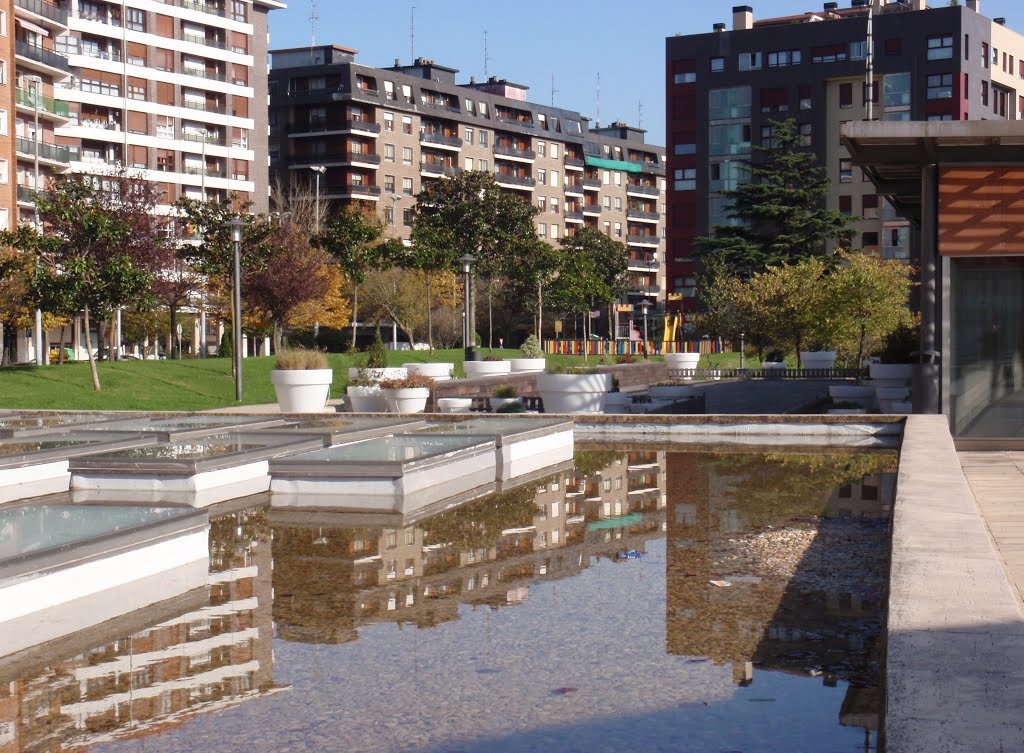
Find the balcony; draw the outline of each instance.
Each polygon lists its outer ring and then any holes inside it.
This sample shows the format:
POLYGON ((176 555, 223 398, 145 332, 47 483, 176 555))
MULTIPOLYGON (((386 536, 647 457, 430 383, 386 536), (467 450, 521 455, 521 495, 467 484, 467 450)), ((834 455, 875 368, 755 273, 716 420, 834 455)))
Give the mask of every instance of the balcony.
POLYGON ((564 189, 566 194, 572 195, 583 196, 584 194, 584 189, 582 184, 576 184, 566 182, 564 189))
POLYGON ((499 172, 494 175, 496 182, 500 185, 516 188, 526 188, 530 190, 535 186, 535 180, 527 176, 521 176, 499 172))
POLYGON ((189 43, 223 50, 226 49, 226 41, 212 37, 203 37, 196 35, 183 34, 180 40, 189 43))
POLYGON ((182 104, 184 108, 205 112, 219 114, 226 114, 226 109, 224 105, 214 104, 206 102, 184 100, 182 104))
POLYGON ((636 260, 630 259, 628 262, 628 269, 640 271, 657 271, 660 266, 659 262, 655 260, 642 260, 638 259, 636 260))
POLYGON ((660 246, 661 239, 659 236, 652 234, 629 234, 627 237, 627 244, 631 245, 652 246, 660 246))
POLYGON ((381 195, 381 189, 377 186, 352 184, 329 184, 326 188, 325 193, 328 197, 347 198, 367 198, 375 201, 381 195))
POLYGON ((594 204, 588 204, 584 206, 582 212, 585 215, 600 215, 602 209, 600 205, 594 204))
POLYGON ((627 295, 637 295, 647 297, 652 297, 660 294, 660 286, 655 284, 649 285, 638 284, 633 283, 627 291, 627 295))
POLYGON ((188 132, 182 132, 180 135, 180 140, 196 143, 205 143, 210 145, 225 146, 224 142, 223 135, 219 134, 188 132))
POLYGON ((584 189, 595 190, 599 190, 601 185, 600 179, 596 178, 592 178, 586 177, 581 180, 584 189))
POLYGON ((41 0, 15 0, 15 6, 28 11, 40 17, 51 21, 62 26, 67 27, 68 15, 68 11, 66 7, 58 6, 52 3, 41 0))
POLYGON ((207 168, 191 166, 184 166, 183 173, 188 175, 199 176, 222 178, 226 177, 226 171, 222 168, 207 168))
POLYGON ((627 183, 626 190, 627 195, 633 194, 656 197, 660 195, 660 189, 655 186, 649 186, 627 183))
POLYGON ((344 150, 332 150, 314 154, 293 155, 290 159, 290 169, 305 168, 311 165, 328 164, 350 164, 357 163, 375 166, 381 164, 381 157, 377 154, 362 152, 356 152, 344 150))
POLYGON ((461 174, 462 170, 456 166, 424 162, 420 164, 420 170, 422 175, 433 176, 438 176, 453 177, 461 174))
POLYGON ((536 154, 533 150, 523 149, 497 144, 494 145, 494 153, 496 157, 502 157, 506 158, 532 162, 536 158, 536 154))
POLYGON ((53 51, 40 46, 31 44, 22 40, 16 40, 15 45, 16 55, 20 56, 52 69, 56 69, 64 73, 69 73, 70 67, 67 58, 53 51))
POLYGON ((68 164, 71 160, 71 149, 64 147, 42 142, 38 142, 23 138, 16 138, 16 149, 19 155, 34 159, 36 155, 36 150, 38 147, 38 155, 40 160, 64 164, 68 164))
POLYGON ((642 172, 651 173, 658 175, 665 175, 665 166, 659 162, 641 161, 630 161, 630 164, 638 166, 642 172))
POLYGON ((635 220, 657 222, 661 216, 659 212, 653 212, 634 209, 627 209, 627 218, 635 220))
POLYGON ((18 203, 25 204, 34 205, 36 192, 35 190, 27 186, 17 185, 17 199, 18 203))
POLYGON ((461 111, 458 105, 454 105, 441 101, 426 100, 423 104, 434 109, 444 110, 452 113, 461 114, 461 111))
POLYGON ((227 18, 227 13, 225 9, 213 3, 207 2, 203 0, 177 0, 176 4, 180 7, 191 10, 227 18))
POLYGON ((355 131, 373 134, 379 134, 381 129, 379 124, 366 120, 335 118, 318 118, 305 123, 299 122, 291 122, 288 127, 290 136, 296 136, 309 133, 315 133, 336 132, 341 133, 355 131))
POLYGON ((51 97, 47 97, 42 95, 36 95, 33 91, 20 88, 16 88, 16 103, 21 106, 29 108, 34 110, 37 106, 40 111, 65 119, 69 118, 69 109, 66 102, 59 101, 51 97))
POLYGON ((566 169, 583 170, 585 165, 584 160, 566 156, 564 160, 564 165, 566 169))
POLYGON ((461 149, 464 140, 456 136, 448 136, 441 134, 424 131, 420 133, 420 142, 426 144, 444 147, 448 147, 457 149, 461 149))
POLYGON ((183 68, 180 72, 185 75, 196 78, 221 82, 226 82, 226 77, 224 73, 216 71, 207 71, 206 69, 188 68, 183 68))
POLYGON ((566 222, 577 222, 582 223, 584 220, 584 211, 566 211, 564 214, 564 218, 566 222))

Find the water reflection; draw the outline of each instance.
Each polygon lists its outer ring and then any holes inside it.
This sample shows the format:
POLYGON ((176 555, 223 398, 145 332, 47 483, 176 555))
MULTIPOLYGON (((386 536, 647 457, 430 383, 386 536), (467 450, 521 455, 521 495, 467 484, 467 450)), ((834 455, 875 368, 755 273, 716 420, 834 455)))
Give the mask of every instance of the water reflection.
MULTIPOLYGON (((134 616, 135 627, 105 627, 79 638, 79 650, 0 666, 0 751, 50 751, 146 737, 147 750, 207 750, 210 738, 223 750, 283 750, 298 736, 313 750, 334 746, 379 750, 567 749, 570 739, 604 751, 619 732, 648 735, 647 750, 699 749, 727 729, 746 750, 839 749, 840 724, 859 728, 870 751, 879 707, 878 648, 885 591, 886 526, 894 487, 895 454, 834 452, 790 454, 605 447, 581 448, 570 470, 418 520, 387 514, 271 509, 265 504, 211 514, 209 589, 176 610, 134 616), (394 712, 411 675, 365 674, 384 655, 402 656, 403 640, 388 628, 430 628, 419 637, 415 692, 427 698, 502 671, 500 659, 483 660, 484 626, 511 634, 551 624, 585 654, 594 636, 610 629, 613 651, 595 656, 570 684, 543 681, 546 696, 571 698, 593 680, 607 695, 571 713, 529 699, 510 668, 498 678, 512 697, 480 685, 480 703, 505 711, 463 720, 458 704, 442 719, 405 707, 403 729, 377 728, 369 743, 358 730, 394 712), (780 697, 778 728, 754 730, 758 702, 775 703, 780 683, 775 677, 798 678, 840 695, 822 730, 810 729, 780 697), (647 615, 614 613, 616 603, 631 604, 630 592, 657 594, 663 588, 664 602, 652 596, 647 615), (430 658, 433 639, 443 665, 459 664, 454 644, 467 653, 469 677, 453 680, 430 658), (375 690, 396 696, 382 707, 351 700, 375 690), (295 684, 287 704, 256 700, 295 684), (640 671, 645 691, 639 697, 615 684, 633 682, 640 671), (208 714, 238 706, 236 715, 208 714), (272 636, 279 642, 275 670, 272 636)), ((538 675, 570 646, 528 641, 506 649, 525 675, 538 675)), ((828 704, 801 685, 807 704, 828 704)), ((845 736, 844 751, 862 740, 845 736)))

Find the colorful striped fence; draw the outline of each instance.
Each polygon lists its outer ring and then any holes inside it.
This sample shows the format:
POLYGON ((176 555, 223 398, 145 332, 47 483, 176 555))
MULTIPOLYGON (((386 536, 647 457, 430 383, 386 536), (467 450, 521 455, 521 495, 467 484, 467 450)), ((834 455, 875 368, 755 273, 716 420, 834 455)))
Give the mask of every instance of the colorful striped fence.
MULTIPOLYGON (((642 341, 624 340, 613 341, 593 340, 589 341, 577 340, 545 340, 543 346, 545 353, 551 355, 583 355, 585 345, 588 355, 601 356, 609 355, 613 356, 626 355, 642 356, 644 352, 642 341)), ((731 342, 725 342, 720 339, 693 340, 665 343, 654 341, 648 342, 648 352, 653 355, 682 352, 698 352, 704 355, 733 351, 731 342)))

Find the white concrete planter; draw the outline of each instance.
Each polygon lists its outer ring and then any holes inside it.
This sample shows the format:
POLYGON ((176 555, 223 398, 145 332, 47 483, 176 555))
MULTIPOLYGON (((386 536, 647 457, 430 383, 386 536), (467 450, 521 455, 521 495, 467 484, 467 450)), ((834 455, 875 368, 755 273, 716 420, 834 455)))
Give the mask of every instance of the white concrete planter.
POLYGON ((419 413, 424 412, 430 393, 430 388, 394 388, 392 389, 381 389, 387 404, 387 413, 419 413))
POLYGON ((520 397, 510 398, 490 397, 490 405, 493 412, 497 412, 503 406, 511 404, 521 404, 522 401, 520 397))
POLYGON ((869 367, 869 373, 872 380, 876 386, 885 387, 898 387, 908 384, 911 378, 913 368, 911 364, 890 364, 872 363, 869 367))
POLYGON ((802 369, 833 369, 836 359, 836 351, 800 351, 800 358, 802 369))
MULTIPOLYGON (((362 370, 366 377, 373 381, 378 382, 390 379, 404 379, 408 374, 407 370, 402 367, 385 367, 381 368, 366 369, 362 370)), ((361 369, 355 368, 349 368, 348 373, 348 377, 350 381, 356 379, 360 374, 361 369)))
POLYGON ((347 386, 348 403, 352 412, 386 412, 387 404, 381 389, 377 384, 372 386, 347 386))
POLYGON ((608 393, 612 388, 612 375, 606 373, 584 374, 552 374, 542 373, 537 375, 537 387, 544 404, 544 412, 549 413, 604 413, 608 393))
POLYGON ((865 385, 836 384, 829 387, 829 395, 832 400, 838 402, 848 402, 857 404, 867 408, 873 405, 875 397, 873 385, 865 385))
POLYGON ((883 387, 875 384, 875 395, 879 402, 884 401, 903 401, 907 400, 910 394, 910 387, 906 386, 883 387))
POLYGON ((439 398, 437 402, 440 413, 467 413, 471 412, 473 398, 439 398))
POLYGON ((510 367, 511 373, 522 373, 541 372, 545 370, 546 362, 545 358, 513 358, 508 360, 510 367))
POLYGON ((692 396, 697 393, 693 387, 681 385, 655 385, 648 388, 648 391, 653 400, 676 400, 692 396))
POLYGON ((449 381, 454 367, 454 363, 444 362, 438 362, 436 363, 405 363, 403 366, 409 374, 419 374, 430 377, 436 382, 449 381))
POLYGON ((511 373, 511 361, 465 361, 463 365, 464 371, 467 378, 471 378, 506 375, 511 373))
POLYGON ((663 356, 668 369, 697 369, 701 357, 700 353, 667 353, 663 356))
POLYGON ((767 371, 781 371, 785 369, 785 362, 761 361, 761 369, 767 371))
POLYGON ((306 413, 323 412, 329 397, 329 392, 333 377, 332 369, 287 370, 273 369, 271 373, 271 381, 274 386, 280 408, 283 413, 306 413))

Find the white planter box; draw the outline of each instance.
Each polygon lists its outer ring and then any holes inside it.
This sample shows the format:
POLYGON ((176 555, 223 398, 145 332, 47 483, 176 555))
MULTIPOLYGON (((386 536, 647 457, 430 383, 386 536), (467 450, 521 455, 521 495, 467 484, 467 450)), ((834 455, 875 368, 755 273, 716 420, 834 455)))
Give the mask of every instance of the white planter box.
POLYGON ((381 389, 377 384, 372 386, 347 386, 348 403, 352 412, 386 412, 387 404, 381 389))
POLYGON ((522 402, 520 397, 510 398, 490 397, 490 404, 492 411, 496 412, 503 406, 514 403, 519 404, 522 402))
POLYGON ((780 371, 785 369, 785 362, 762 361, 761 366, 762 370, 769 371, 780 371))
POLYGON ((807 369, 832 369, 835 363, 836 355, 836 351, 800 351, 800 360, 802 368, 807 369))
POLYGON ((656 385, 649 387, 648 391, 651 397, 657 400, 676 400, 692 396, 696 393, 694 388, 682 385, 656 385))
POLYGON ((511 361, 465 361, 463 365, 464 371, 467 378, 473 378, 491 376, 499 376, 511 373, 511 361))
POLYGON ((898 387, 908 384, 911 378, 913 366, 910 364, 890 364, 872 363, 869 367, 869 373, 872 380, 877 386, 884 387, 898 387))
POLYGON ((701 357, 701 353, 667 353, 663 356, 668 369, 697 369, 701 357))
POLYGON ((606 373, 584 374, 552 374, 542 373, 537 376, 538 390, 543 401, 545 413, 604 413, 608 393, 612 387, 612 375, 606 373))
MULTIPOLYGON (((390 379, 404 379, 408 374, 407 370, 402 367, 383 367, 385 368, 364 369, 363 372, 367 378, 373 381, 378 382, 390 379)), ((356 379, 360 373, 360 369, 356 368, 349 368, 348 373, 348 377, 350 381, 356 379)))
POLYGON ((449 381, 454 367, 454 363, 442 362, 435 363, 405 363, 403 366, 409 374, 418 374, 430 377, 438 382, 449 381))
POLYGON ((467 413, 471 412, 473 398, 439 398, 437 402, 440 413, 467 413))
POLYGON ((546 366, 546 360, 543 358, 512 358, 507 361, 510 365, 511 373, 520 373, 543 372, 546 366))
POLYGON ((274 386, 280 408, 283 413, 308 413, 323 412, 329 397, 329 392, 333 377, 333 371, 328 369, 290 370, 272 369, 271 374, 271 381, 274 386))
POLYGON ((399 388, 395 389, 382 389, 387 405, 387 413, 419 413, 424 412, 430 393, 430 388, 399 388))

